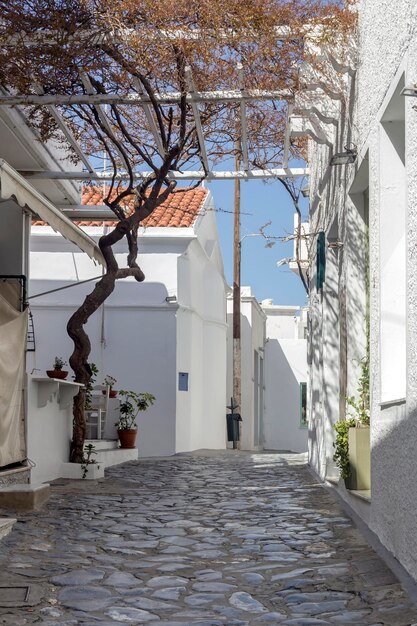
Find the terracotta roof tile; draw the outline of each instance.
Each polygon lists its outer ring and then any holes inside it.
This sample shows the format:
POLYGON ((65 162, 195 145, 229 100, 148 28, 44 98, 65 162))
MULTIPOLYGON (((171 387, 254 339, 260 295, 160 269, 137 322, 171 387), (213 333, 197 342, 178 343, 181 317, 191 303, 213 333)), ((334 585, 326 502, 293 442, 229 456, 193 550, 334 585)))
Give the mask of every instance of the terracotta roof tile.
MULTIPOLYGON (((177 190, 169 196, 169 198, 153 211, 151 215, 141 222, 141 226, 148 227, 169 227, 186 228, 192 226, 196 219, 200 211, 208 193, 207 189, 201 188, 189 189, 191 188, 177 188, 177 190)), ((103 191, 101 187, 89 186, 84 188, 82 196, 82 203, 85 205, 103 205, 103 191)), ((79 220, 74 222, 79 226, 89 227, 90 226, 102 226, 104 221, 108 225, 114 225, 118 222, 109 219, 105 220, 101 219, 99 220, 79 220)), ((129 215, 133 209, 134 195, 125 198, 121 203, 129 215)), ((37 220, 32 223, 36 226, 45 225, 45 222, 37 220)))

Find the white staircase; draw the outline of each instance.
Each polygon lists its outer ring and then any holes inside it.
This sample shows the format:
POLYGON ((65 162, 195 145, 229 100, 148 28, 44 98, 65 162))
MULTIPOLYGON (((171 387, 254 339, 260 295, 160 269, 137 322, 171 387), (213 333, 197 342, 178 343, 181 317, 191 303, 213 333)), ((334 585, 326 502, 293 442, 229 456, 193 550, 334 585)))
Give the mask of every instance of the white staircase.
POLYGON ((86 440, 85 445, 91 444, 94 446, 96 454, 92 456, 97 462, 103 468, 123 463, 132 460, 138 460, 138 448, 126 449, 122 449, 118 447, 118 441, 112 440, 86 440))
POLYGON ((61 467, 61 474, 62 478, 96 480, 104 477, 104 468, 138 459, 138 448, 128 449, 122 449, 118 447, 118 441, 112 440, 85 440, 85 446, 90 444, 94 446, 95 454, 91 455, 90 460, 95 462, 88 465, 88 470, 85 476, 83 476, 83 470, 81 464, 69 463, 63 463, 61 467))

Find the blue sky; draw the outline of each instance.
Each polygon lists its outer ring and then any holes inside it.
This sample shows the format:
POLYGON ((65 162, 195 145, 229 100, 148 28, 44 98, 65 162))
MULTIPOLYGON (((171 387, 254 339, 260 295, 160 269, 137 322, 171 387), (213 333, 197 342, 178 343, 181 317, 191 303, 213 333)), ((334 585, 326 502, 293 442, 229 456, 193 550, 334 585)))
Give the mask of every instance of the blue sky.
MULTIPOLYGON (((282 243, 278 242, 270 249, 264 247, 266 242, 262 237, 247 237, 242 243, 241 285, 250 285, 255 296, 260 301, 267 298, 273 298, 275 304, 290 305, 306 305, 306 294, 301 282, 297 275, 290 271, 287 265, 277 268, 276 263, 280 259, 293 256, 293 242, 282 243)), ((241 237, 250 233, 256 233, 268 221, 272 222, 266 231, 266 235, 283 236, 293 233, 294 210, 290 197, 279 181, 250 180, 241 182, 241 237)), ((217 212, 217 222, 219 231, 226 277, 231 285, 233 272, 233 210, 234 182, 230 181, 214 181, 206 185, 213 195, 217 212)), ((303 216, 307 216, 308 208, 307 201, 303 201, 303 216)))

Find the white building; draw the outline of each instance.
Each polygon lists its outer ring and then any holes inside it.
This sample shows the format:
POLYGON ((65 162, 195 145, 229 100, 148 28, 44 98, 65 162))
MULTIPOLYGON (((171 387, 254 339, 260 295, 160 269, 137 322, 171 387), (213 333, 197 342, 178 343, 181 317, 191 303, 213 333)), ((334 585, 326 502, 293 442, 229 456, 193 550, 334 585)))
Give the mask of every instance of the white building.
POLYGON ((264 436, 264 448, 270 450, 288 450, 296 452, 307 452, 307 383, 308 377, 306 341, 305 334, 307 319, 307 311, 297 306, 274 305, 272 301, 266 300, 260 303, 266 316, 265 371, 265 403, 263 432, 264 436))
MULTIPOLYGON (((176 193, 149 217, 139 233, 139 263, 147 278, 141 284, 130 278, 117 282, 114 292, 89 321, 86 327, 92 346, 90 361, 99 367, 98 384, 108 373, 117 379, 116 388, 151 393, 157 398, 154 406, 139 415, 139 432, 137 444, 140 456, 161 456, 203 448, 225 448, 226 348, 226 302, 222 260, 218 240, 213 199, 205 188, 176 193)), ((37 345, 35 367, 42 373, 49 368, 55 355, 63 356, 67 361, 74 348, 66 332, 66 324, 71 314, 91 290, 93 284, 81 282, 98 275, 97 268, 71 244, 64 242, 43 224, 32 227, 31 248, 31 294, 49 293, 31 300, 37 345), (70 286, 60 292, 51 290, 70 286)), ((79 223, 83 230, 96 240, 108 226, 97 221, 79 223)), ((125 264, 126 247, 123 241, 113 249, 121 266, 125 264)), ((89 188, 83 201, 94 204, 102 202, 89 188)))
MULTIPOLYGON (((38 432, 35 436, 46 441, 45 432, 40 433, 41 425, 37 418, 45 413, 41 397, 46 387, 25 374, 27 338, 27 305, 29 265, 29 237, 31 220, 36 214, 57 231, 56 237, 63 240, 63 234, 81 254, 102 261, 101 252, 92 240, 58 210, 57 205, 78 201, 79 190, 73 182, 39 181, 33 184, 21 176, 17 170, 63 169, 68 165, 64 152, 55 145, 40 143, 21 112, 10 108, 2 108, 0 115, 0 196, 1 200, 0 223, 0 390, 0 485, 26 482, 30 480, 30 467, 27 462, 31 452, 33 425, 38 432)), ((69 403, 79 387, 73 383, 67 383, 62 398, 67 397, 69 403)), ((60 411, 56 396, 50 400, 48 395, 47 402, 56 411, 60 411)), ((48 452, 48 445, 43 445, 42 452, 45 456, 48 452)), ((68 452, 68 442, 64 445, 68 452)))
POLYGON ((417 122, 416 99, 403 95, 403 87, 410 87, 414 96, 417 79, 417 7, 411 0, 394 2, 363 0, 357 4, 359 17, 357 59, 355 63, 346 57, 336 64, 329 56, 328 72, 322 90, 315 90, 316 114, 311 107, 302 114, 315 116, 323 135, 310 142, 309 162, 310 170, 311 233, 324 233, 325 279, 322 286, 316 282, 314 253, 311 257, 311 325, 309 329, 311 343, 310 428, 310 464, 322 479, 334 479, 339 474, 333 463, 334 422, 346 415, 345 397, 356 393, 358 382, 358 362, 366 353, 369 328, 371 409, 371 493, 358 498, 339 485, 339 490, 413 577, 417 578, 417 536, 415 530, 417 511, 417 462, 415 456, 417 429, 417 277, 416 271, 417 223, 416 197, 417 185, 417 122), (331 156, 345 152, 344 160, 355 162, 331 166, 331 156))
MULTIPOLYGON (((242 417, 240 429, 241 434, 240 449, 245 450, 289 450, 299 452, 307 452, 307 439, 306 414, 302 415, 302 396, 305 406, 307 395, 307 360, 305 335, 306 321, 306 311, 295 306, 274 306, 271 300, 265 300, 260 304, 253 295, 250 287, 241 287, 241 406, 237 411, 242 417)), ((232 320, 233 298, 230 294, 227 301, 229 325, 228 338, 228 400, 233 394, 233 362, 232 320)))

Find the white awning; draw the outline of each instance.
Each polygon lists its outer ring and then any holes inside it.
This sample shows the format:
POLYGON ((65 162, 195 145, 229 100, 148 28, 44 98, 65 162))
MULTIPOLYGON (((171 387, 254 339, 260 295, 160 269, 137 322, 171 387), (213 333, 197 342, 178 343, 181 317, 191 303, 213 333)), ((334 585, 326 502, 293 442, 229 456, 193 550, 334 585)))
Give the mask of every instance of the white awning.
POLYGON ((39 216, 39 218, 49 224, 52 228, 77 246, 91 258, 105 267, 106 263, 99 248, 92 238, 85 233, 40 193, 34 187, 3 159, 0 159, 0 198, 6 200, 13 197, 21 207, 29 210, 39 216))

